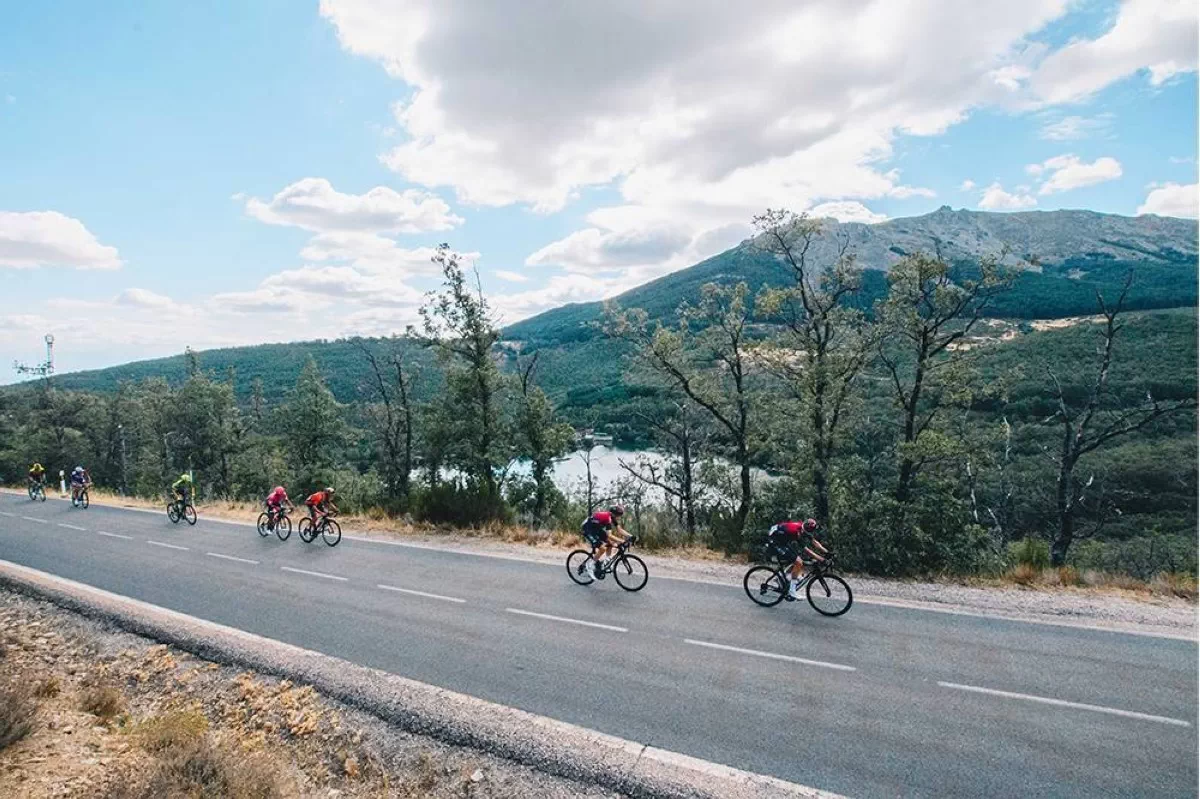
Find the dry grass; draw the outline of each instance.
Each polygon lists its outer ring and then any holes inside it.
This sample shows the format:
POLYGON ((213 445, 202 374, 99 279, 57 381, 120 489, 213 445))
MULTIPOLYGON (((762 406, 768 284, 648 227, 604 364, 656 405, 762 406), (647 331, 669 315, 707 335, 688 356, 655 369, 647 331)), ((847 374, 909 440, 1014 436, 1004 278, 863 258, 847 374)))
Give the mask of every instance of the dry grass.
POLYGON ((61 680, 55 675, 51 675, 37 682, 33 690, 33 696, 40 698, 53 698, 58 696, 61 691, 61 680))
POLYGON ((1196 578, 1190 575, 1181 573, 1164 573, 1157 576, 1150 581, 1150 587, 1152 592, 1157 594, 1174 596, 1196 602, 1200 594, 1196 578))
POLYGON ((142 721, 133 726, 129 732, 146 751, 157 753, 196 746, 204 740, 209 725, 206 717, 198 711, 176 711, 142 721))
POLYGON ((31 734, 34 729, 37 703, 30 693, 16 686, 0 687, 0 752, 31 734))
POLYGON ((96 716, 104 722, 109 723, 124 711, 126 706, 125 699, 121 691, 111 685, 97 684, 85 688, 81 694, 79 706, 81 710, 96 716))
POLYGON ((1016 584, 1024 587, 1049 589, 1058 588, 1083 588, 1109 590, 1154 596, 1174 597, 1196 602, 1199 595, 1196 577, 1181 573, 1166 573, 1158 575, 1148 582, 1128 575, 1109 573, 1090 569, 1082 571, 1072 566, 1040 569, 1028 564, 1018 564, 997 580, 983 580, 985 584, 1016 584))
POLYGON ((149 768, 130 768, 117 777, 103 795, 105 799, 159 799, 163 797, 193 797, 201 799, 281 799, 286 795, 281 789, 276 774, 261 756, 237 754, 214 746, 201 739, 190 744, 172 745, 160 753, 149 768))

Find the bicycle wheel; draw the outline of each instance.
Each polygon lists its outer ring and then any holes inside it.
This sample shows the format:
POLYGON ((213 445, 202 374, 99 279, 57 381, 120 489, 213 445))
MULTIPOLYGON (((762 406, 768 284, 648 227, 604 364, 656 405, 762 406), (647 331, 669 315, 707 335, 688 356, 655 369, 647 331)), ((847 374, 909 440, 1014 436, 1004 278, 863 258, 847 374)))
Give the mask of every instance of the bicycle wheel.
POLYGON ((327 519, 322 526, 321 532, 324 543, 330 547, 334 547, 340 542, 342 534, 340 526, 335 520, 327 519))
POLYGON ((194 506, 188 504, 184 506, 183 513, 183 517, 189 525, 195 525, 197 521, 197 514, 194 506))
POLYGON ((180 517, 178 508, 175 503, 167 504, 167 513, 168 517, 172 523, 178 523, 180 517))
POLYGON ((766 607, 771 607, 780 603, 787 594, 787 586, 780 572, 773 567, 765 566, 756 566, 747 571, 743 581, 744 589, 748 597, 757 604, 766 607))
POLYGON ((267 537, 270 533, 270 518, 267 513, 263 512, 258 518, 256 528, 261 537, 267 537))
POLYGON ((88 492, 85 490, 81 492, 80 501, 81 507, 85 509, 89 507, 90 502, 88 492))
POLYGON ((44 488, 39 488, 37 494, 38 492, 38 498, 43 504, 46 500, 46 494, 44 488))
POLYGON ((297 531, 301 539, 306 543, 310 543, 315 539, 316 535, 311 519, 307 517, 303 517, 298 524, 297 531))
POLYGON ((27 490, 29 496, 31 500, 36 500, 37 496, 37 489, 32 485, 30 485, 27 490))
POLYGON ((275 532, 280 541, 286 541, 290 536, 292 529, 290 518, 286 515, 282 515, 277 519, 275 527, 275 532))
POLYGON ((846 582, 841 578, 832 574, 819 574, 809 581, 806 592, 809 603, 820 614, 832 617, 840 616, 849 610, 853 601, 852 591, 846 582))
POLYGON ((618 558, 611 568, 618 585, 627 591, 634 592, 641 590, 646 584, 648 580, 648 571, 644 562, 637 555, 626 554, 618 558))
POLYGON ((566 568, 571 579, 579 585, 589 585, 595 580, 592 571, 594 562, 589 551, 580 549, 571 552, 568 556, 566 562, 566 568))

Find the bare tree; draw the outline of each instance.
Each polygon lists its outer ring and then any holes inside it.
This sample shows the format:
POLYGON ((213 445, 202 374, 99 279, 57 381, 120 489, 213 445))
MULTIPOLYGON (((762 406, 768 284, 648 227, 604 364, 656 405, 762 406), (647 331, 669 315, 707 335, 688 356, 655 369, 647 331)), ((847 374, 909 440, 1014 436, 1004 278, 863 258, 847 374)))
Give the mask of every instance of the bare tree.
POLYGON ((411 400, 411 378, 406 372, 396 342, 392 340, 390 351, 381 359, 363 339, 356 339, 355 344, 372 369, 367 383, 375 403, 369 410, 374 425, 384 469, 384 477, 389 498, 394 502, 408 502, 410 491, 414 452, 413 410, 411 400))
POLYGON ((1059 426, 1060 442, 1056 452, 1049 454, 1057 467, 1055 506, 1058 524, 1051 546, 1051 561, 1054 566, 1064 565, 1072 541, 1096 535, 1114 510, 1103 496, 1089 497, 1095 482, 1094 474, 1082 480, 1075 473, 1081 458, 1114 440, 1144 428, 1168 415, 1196 409, 1196 398, 1190 397, 1164 403, 1155 398, 1147 390, 1144 402, 1133 408, 1119 409, 1108 408, 1110 371, 1113 363, 1114 342, 1125 324, 1119 320, 1135 275, 1130 270, 1115 303, 1110 304, 1098 289, 1096 295, 1100 313, 1104 319, 1095 375, 1081 403, 1074 403, 1056 372, 1047 368, 1048 377, 1053 384, 1058 406, 1057 411, 1042 422, 1059 426), (1089 499, 1095 508, 1097 519, 1091 530, 1080 530, 1077 525, 1079 513, 1089 499))
MULTIPOLYGON (((885 334, 879 341, 878 351, 894 390, 894 398, 901 411, 900 458, 895 497, 900 504, 910 502, 916 477, 933 453, 922 451, 921 440, 945 405, 941 397, 930 390, 936 377, 962 365, 963 351, 954 348, 978 323, 996 294, 1008 287, 1012 280, 1000 270, 997 259, 986 259, 980 264, 981 276, 979 280, 954 281, 948 263, 939 256, 916 254, 907 257, 893 267, 888 276, 889 294, 879 307, 885 334)), ((963 379, 961 374, 941 381, 942 385, 952 388, 963 379)))
POLYGON ((752 501, 751 465, 755 449, 754 431, 751 424, 753 409, 749 379, 749 353, 753 346, 746 333, 752 317, 747 286, 744 282, 731 287, 711 283, 703 286, 698 304, 680 306, 678 327, 666 327, 660 323, 650 324, 647 313, 641 309, 621 311, 612 306, 607 307, 603 331, 608 335, 634 344, 635 357, 667 386, 689 399, 710 416, 726 439, 734 462, 739 469, 739 499, 734 518, 738 539, 744 532, 752 501))
POLYGON ((635 410, 634 415, 653 431, 656 443, 668 460, 661 465, 648 458, 640 458, 635 461, 618 460, 618 465, 632 477, 646 485, 658 488, 672 507, 680 524, 684 527, 687 543, 693 544, 696 530, 697 505, 703 492, 697 478, 697 471, 706 436, 693 403, 686 400, 671 403, 665 412, 635 410))
POLYGON ((849 238, 840 237, 834 262, 823 265, 810 263, 810 251, 823 232, 821 222, 783 210, 770 210, 753 220, 759 234, 756 246, 787 264, 792 269, 794 284, 787 289, 764 289, 757 303, 759 313, 782 320, 785 333, 759 352, 762 362, 801 406, 813 455, 804 462, 814 491, 816 516, 828 520, 830 513, 829 486, 832 463, 836 453, 840 427, 855 384, 872 352, 875 337, 862 312, 849 304, 862 288, 862 271, 849 251, 849 238))

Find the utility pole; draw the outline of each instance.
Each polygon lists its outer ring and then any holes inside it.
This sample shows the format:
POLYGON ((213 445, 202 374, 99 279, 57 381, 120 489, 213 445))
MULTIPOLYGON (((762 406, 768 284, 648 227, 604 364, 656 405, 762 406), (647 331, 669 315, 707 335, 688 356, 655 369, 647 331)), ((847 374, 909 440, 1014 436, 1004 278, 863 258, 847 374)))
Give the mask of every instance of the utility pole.
POLYGON ((127 461, 126 442, 123 424, 119 424, 118 429, 120 437, 121 449, 121 473, 122 477, 121 484, 122 496, 128 496, 127 475, 127 461))

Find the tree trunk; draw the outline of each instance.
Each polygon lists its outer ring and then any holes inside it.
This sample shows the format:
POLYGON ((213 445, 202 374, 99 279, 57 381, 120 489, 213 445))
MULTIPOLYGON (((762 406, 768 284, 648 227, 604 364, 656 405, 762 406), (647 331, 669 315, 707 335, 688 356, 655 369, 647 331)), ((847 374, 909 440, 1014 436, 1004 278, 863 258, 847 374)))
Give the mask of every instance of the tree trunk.
MULTIPOLYGON (((923 349, 916 368, 912 391, 908 401, 905 405, 904 444, 909 445, 914 443, 917 437, 916 426, 916 419, 923 382, 925 363, 925 355, 923 349)), ((901 461, 895 497, 897 501, 903 504, 910 502, 912 495, 912 484, 915 478, 916 463, 910 454, 904 454, 901 461)))

